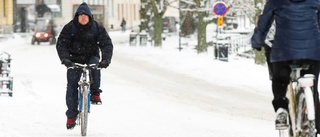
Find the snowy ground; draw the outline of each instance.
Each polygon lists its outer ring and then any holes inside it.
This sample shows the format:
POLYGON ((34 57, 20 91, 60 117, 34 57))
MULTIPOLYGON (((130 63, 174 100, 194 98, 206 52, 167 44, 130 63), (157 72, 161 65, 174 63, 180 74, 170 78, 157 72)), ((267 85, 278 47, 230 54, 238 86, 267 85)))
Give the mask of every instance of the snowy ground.
MULTIPOLYGON (((110 32, 114 45, 114 57, 109 68, 102 71, 102 88, 104 92, 102 95, 103 105, 99 106, 93 106, 89 118, 88 137, 223 137, 227 136, 236 137, 264 137, 277 136, 278 132, 274 130, 274 115, 271 104, 271 97, 270 84, 266 67, 253 64, 253 59, 245 59, 231 56, 228 63, 213 59, 213 49, 209 47, 208 52, 203 54, 196 54, 192 46, 184 47, 182 51, 178 50, 178 38, 174 36, 168 37, 161 48, 156 48, 149 46, 130 46, 127 42, 130 33, 110 32)), ((0 50, 8 52, 12 55, 12 74, 14 78, 14 92, 12 98, 4 95, 0 96, 0 137, 59 137, 80 136, 80 128, 76 126, 75 130, 66 130, 65 124, 66 120, 65 113, 66 108, 65 103, 66 68, 60 64, 54 47, 44 43, 39 46, 30 44, 30 37, 25 38, 17 37, 0 43, 0 50)))

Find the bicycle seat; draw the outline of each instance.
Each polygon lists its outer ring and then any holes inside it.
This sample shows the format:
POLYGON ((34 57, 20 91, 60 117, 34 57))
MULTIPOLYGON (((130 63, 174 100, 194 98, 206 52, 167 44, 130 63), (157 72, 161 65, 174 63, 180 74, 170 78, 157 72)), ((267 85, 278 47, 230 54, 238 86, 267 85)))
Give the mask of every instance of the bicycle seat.
POLYGON ((299 68, 308 69, 309 67, 312 63, 312 61, 310 60, 294 60, 290 62, 290 67, 293 68, 299 68))
POLYGON ((312 63, 312 61, 308 60, 295 60, 291 62, 290 63, 290 67, 292 72, 291 75, 292 80, 295 81, 300 77, 301 77, 301 70, 308 70, 310 66, 312 63))

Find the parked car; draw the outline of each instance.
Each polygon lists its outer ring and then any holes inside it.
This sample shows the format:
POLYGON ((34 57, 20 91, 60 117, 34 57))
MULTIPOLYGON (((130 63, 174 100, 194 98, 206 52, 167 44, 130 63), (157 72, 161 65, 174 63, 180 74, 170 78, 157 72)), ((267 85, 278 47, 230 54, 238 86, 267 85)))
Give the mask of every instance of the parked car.
POLYGON ((40 42, 49 42, 50 45, 56 44, 56 37, 55 39, 56 34, 54 28, 53 20, 47 19, 38 19, 37 22, 34 33, 30 44, 34 45, 36 41, 39 46, 40 42))
POLYGON ((177 30, 176 26, 177 22, 175 18, 176 17, 170 16, 166 16, 165 18, 164 16, 163 23, 163 31, 168 33, 172 33, 177 32, 177 30))

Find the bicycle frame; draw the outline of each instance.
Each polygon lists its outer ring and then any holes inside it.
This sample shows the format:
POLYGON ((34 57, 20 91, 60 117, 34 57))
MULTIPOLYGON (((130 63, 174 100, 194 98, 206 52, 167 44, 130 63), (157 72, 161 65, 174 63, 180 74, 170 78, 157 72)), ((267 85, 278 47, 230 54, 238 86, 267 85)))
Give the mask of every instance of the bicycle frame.
POLYGON ((90 72, 90 68, 98 69, 97 64, 92 64, 86 65, 88 64, 83 64, 75 63, 75 66, 71 68, 80 68, 82 71, 81 77, 78 83, 79 87, 78 94, 78 108, 79 113, 78 120, 81 122, 78 124, 81 124, 81 132, 82 136, 86 136, 87 131, 88 115, 90 112, 90 88, 91 80, 90 76, 91 76, 90 72))
POLYGON ((90 112, 90 93, 89 89, 90 85, 89 80, 89 78, 87 82, 87 76, 88 70, 85 68, 83 68, 82 76, 79 82, 79 110, 80 116, 81 132, 82 136, 86 136, 87 129, 88 115, 90 112))
MULTIPOLYGON (((90 79, 88 75, 89 70, 86 68, 82 68, 82 75, 80 80, 78 84, 79 84, 79 112, 82 112, 83 108, 82 107, 83 102, 82 102, 85 98, 84 99, 83 95, 87 95, 86 100, 88 101, 86 102, 90 102, 90 79)), ((88 104, 87 107, 88 108, 87 111, 90 112, 90 103, 87 103, 88 104)))
POLYGON ((11 55, 6 52, 2 52, 1 54, 0 52, 0 95, 4 94, 8 94, 11 98, 12 97, 13 91, 13 77, 10 75, 11 71, 11 55))

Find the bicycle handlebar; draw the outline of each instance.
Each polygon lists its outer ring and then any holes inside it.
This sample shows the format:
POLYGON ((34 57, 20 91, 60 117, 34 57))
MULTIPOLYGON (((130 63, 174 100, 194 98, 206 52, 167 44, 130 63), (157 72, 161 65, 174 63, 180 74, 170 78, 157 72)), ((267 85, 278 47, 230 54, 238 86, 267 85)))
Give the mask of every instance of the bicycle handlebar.
POLYGON ((69 69, 82 68, 86 68, 86 69, 90 68, 95 69, 101 69, 101 67, 99 67, 99 64, 88 64, 74 63, 75 64, 71 67, 66 68, 69 69))

